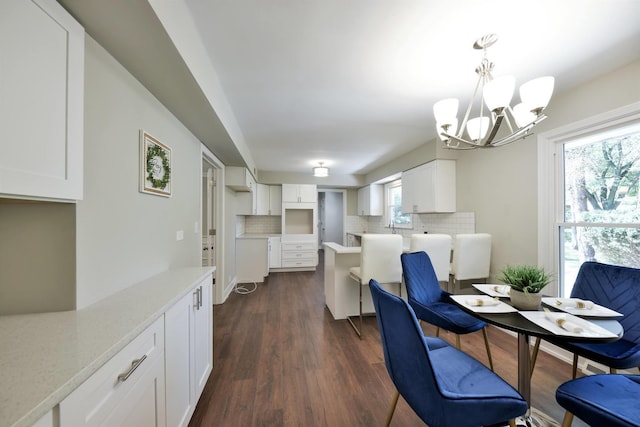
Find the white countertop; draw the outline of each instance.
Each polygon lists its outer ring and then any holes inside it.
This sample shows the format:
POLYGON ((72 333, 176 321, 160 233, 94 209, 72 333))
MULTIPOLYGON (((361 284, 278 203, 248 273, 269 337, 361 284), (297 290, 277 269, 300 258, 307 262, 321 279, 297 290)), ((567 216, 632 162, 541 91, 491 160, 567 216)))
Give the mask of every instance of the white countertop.
POLYGON ((236 236, 237 239, 262 239, 272 237, 279 237, 282 235, 280 234, 270 234, 250 233, 246 233, 236 236))
POLYGON ((337 243, 331 242, 324 242, 323 245, 325 249, 329 249, 334 251, 337 253, 360 253, 361 251, 361 247, 349 247, 341 245, 337 243))
POLYGON ((36 314, 0 316, 0 425, 15 427, 31 426, 63 399, 204 278, 215 271, 215 267, 192 267, 167 271, 117 293, 82 310, 36 314))

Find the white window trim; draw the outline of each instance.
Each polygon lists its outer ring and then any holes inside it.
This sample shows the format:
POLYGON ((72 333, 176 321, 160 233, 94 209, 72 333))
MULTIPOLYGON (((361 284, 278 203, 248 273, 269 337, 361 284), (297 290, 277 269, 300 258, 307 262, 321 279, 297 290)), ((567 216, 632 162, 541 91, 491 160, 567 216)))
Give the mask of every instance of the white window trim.
POLYGON ((537 140, 538 206, 538 264, 554 274, 554 280, 549 286, 548 292, 557 296, 558 288, 558 274, 560 270, 559 249, 559 237, 556 232, 558 224, 564 222, 563 197, 557 184, 562 170, 562 158, 558 151, 566 141, 580 138, 592 133, 602 132, 608 128, 624 126, 640 119, 640 101, 632 104, 573 123, 538 135, 537 140))
MULTIPOLYGON (((402 182, 401 178, 399 178, 384 184, 384 213, 385 227, 390 229, 391 219, 389 213, 389 209, 390 205, 389 200, 389 191, 391 187, 402 186, 402 182)), ((394 224, 394 228, 401 229, 406 229, 410 230, 413 229, 413 215, 409 213, 411 221, 409 224, 394 224)))

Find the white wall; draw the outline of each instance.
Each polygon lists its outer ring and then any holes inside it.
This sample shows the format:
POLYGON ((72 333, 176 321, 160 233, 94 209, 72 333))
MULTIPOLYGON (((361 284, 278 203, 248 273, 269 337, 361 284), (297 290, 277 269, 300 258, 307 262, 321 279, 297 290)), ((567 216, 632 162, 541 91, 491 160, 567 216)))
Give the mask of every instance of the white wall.
MULTIPOLYGON (((109 54, 91 38, 87 36, 85 58, 85 151, 84 200, 77 203, 76 220, 76 278, 77 307, 81 308, 153 275, 173 267, 199 265, 201 254, 200 206, 201 164, 200 142, 109 54), (172 197, 168 198, 139 193, 139 132, 141 128, 172 148, 172 197), (184 240, 176 241, 177 230, 184 231, 184 240)), ((167 84, 172 84, 168 75, 167 84)))

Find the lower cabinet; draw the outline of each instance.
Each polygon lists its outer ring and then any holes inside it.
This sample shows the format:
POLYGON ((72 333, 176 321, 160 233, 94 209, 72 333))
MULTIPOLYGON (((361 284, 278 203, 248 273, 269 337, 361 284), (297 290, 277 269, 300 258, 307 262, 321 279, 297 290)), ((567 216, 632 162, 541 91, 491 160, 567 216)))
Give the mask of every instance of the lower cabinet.
POLYGON ((281 246, 282 250, 282 268, 316 267, 318 263, 318 260, 316 244, 310 241, 301 241, 297 242, 292 241, 282 242, 281 246))
POLYGON ((186 295, 165 313, 165 335, 166 349, 165 353, 166 408, 166 424, 173 427, 187 426, 212 368, 212 287, 210 278, 194 289, 192 293, 186 295))
MULTIPOLYGON (((213 337, 212 276, 209 275, 92 375, 59 404, 59 423, 52 424, 67 427, 97 426, 102 427, 144 427, 187 426, 213 367, 213 337)), ((48 413, 36 426, 47 426, 50 418, 48 413)))
POLYGON ((165 426, 165 410, 164 329, 164 319, 162 316, 151 325, 97 371, 60 403, 60 425, 65 427, 88 426, 125 426, 138 427, 165 426))

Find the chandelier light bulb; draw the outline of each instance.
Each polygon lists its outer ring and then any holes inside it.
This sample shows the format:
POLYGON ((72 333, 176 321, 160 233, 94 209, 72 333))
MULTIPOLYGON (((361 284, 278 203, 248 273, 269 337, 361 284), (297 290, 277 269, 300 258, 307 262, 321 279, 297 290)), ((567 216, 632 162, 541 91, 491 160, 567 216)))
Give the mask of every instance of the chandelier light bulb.
POLYGON ((494 79, 487 83, 483 88, 483 97, 486 104, 490 111, 499 113, 510 104, 515 88, 515 77, 511 76, 502 76, 494 79))
POLYGON ((538 115, 545 109, 550 100, 554 87, 554 78, 550 76, 546 76, 531 80, 521 85, 519 90, 521 101, 531 107, 531 111, 538 115))
POLYGON ((513 107, 513 113, 517 126, 521 128, 533 122, 536 118, 536 114, 532 112, 532 108, 522 102, 513 107))
POLYGON ((490 120, 487 116, 482 116, 469 120, 467 123, 467 132, 469 136, 472 141, 477 141, 483 139, 486 135, 489 126, 490 120))
POLYGON ((448 98, 437 102, 433 107, 434 113, 435 118, 437 123, 441 123, 443 125, 451 125, 455 121, 457 121, 457 115, 459 103, 458 99, 454 98, 448 98))

